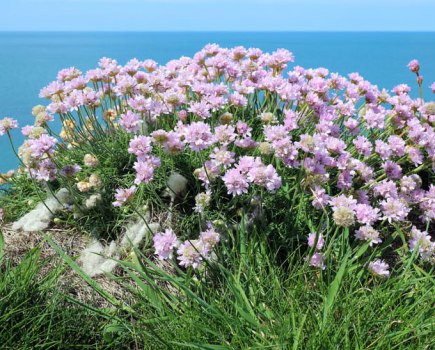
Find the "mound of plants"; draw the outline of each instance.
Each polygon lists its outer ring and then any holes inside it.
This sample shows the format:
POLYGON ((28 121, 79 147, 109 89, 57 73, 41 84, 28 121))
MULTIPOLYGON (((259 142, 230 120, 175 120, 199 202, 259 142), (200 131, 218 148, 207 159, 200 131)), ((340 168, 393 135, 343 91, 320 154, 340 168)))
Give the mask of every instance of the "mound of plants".
MULTIPOLYGON (((254 232, 267 247, 276 263, 285 265, 296 251, 307 266, 320 270, 336 269, 343 256, 352 259, 361 271, 368 269, 374 276, 385 277, 402 268, 403 259, 411 257, 428 270, 435 260, 435 244, 430 237, 435 230, 435 188, 433 184, 435 163, 435 103, 423 100, 423 83, 417 60, 410 61, 409 68, 416 75, 421 94, 419 98, 411 98, 409 85, 400 84, 390 91, 380 89, 355 72, 345 77, 324 68, 308 69, 299 66, 289 67, 294 55, 283 48, 266 54, 259 49, 238 47, 227 49, 210 43, 191 58, 185 57, 160 65, 153 61, 133 59, 123 66, 111 58, 101 58, 98 68, 83 73, 75 67, 60 70, 56 80, 41 90, 40 95, 48 103, 33 108, 34 125, 26 125, 20 130, 27 140, 15 151, 21 164, 17 174, 2 178, 12 187, 27 181, 30 195, 55 196, 60 189, 66 189, 71 197, 56 216, 57 222, 72 225, 103 240, 119 236, 129 220, 138 216, 148 225, 150 216, 161 223, 162 229, 147 240, 158 258, 188 270, 206 271, 215 261, 228 266, 235 246, 242 257, 254 232)), ((14 119, 4 118, 0 123, 0 134, 10 138, 18 125, 14 119)))

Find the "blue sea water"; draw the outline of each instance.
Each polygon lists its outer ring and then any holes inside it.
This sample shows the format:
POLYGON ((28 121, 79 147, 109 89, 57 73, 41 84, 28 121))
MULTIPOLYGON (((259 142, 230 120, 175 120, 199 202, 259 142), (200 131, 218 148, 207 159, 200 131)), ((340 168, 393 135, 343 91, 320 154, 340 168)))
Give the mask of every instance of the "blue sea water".
MULTIPOLYGON (((324 67, 344 75, 353 72, 358 72, 368 80, 382 88, 390 89, 400 83, 406 83, 413 87, 416 96, 417 88, 414 75, 407 70, 406 65, 412 58, 417 58, 421 63, 424 82, 426 99, 434 99, 428 87, 435 79, 435 32, 391 33, 352 33, 323 32, 319 33, 289 32, 257 32, 188 32, 98 33, 12 33, 2 32, 0 36, 0 119, 6 116, 17 118, 21 125, 32 124, 31 107, 45 102, 38 98, 39 90, 55 78, 58 71, 66 67, 75 66, 83 71, 96 67, 98 59, 104 56, 117 59, 122 65, 134 57, 141 59, 151 58, 163 64, 169 60, 183 56, 190 56, 208 43, 217 43, 224 47, 230 47, 240 45, 258 47, 265 51, 272 51, 278 48, 290 49, 296 57, 295 65, 306 67, 324 67)), ((16 167, 17 163, 9 146, 7 139, 3 137, 0 141, 0 173, 16 167)), ((14 137, 17 144, 21 144, 22 139, 17 130, 14 137)))

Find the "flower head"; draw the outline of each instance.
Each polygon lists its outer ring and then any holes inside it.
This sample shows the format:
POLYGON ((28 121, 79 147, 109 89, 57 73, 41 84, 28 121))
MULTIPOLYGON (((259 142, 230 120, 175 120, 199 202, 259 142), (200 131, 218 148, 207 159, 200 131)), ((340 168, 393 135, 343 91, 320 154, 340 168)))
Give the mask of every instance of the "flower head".
POLYGON ((409 68, 411 72, 418 73, 420 68, 419 61, 415 59, 414 59, 410 61, 407 66, 409 68))
POLYGON ((14 119, 7 117, 1 120, 0 121, 0 136, 2 136, 6 133, 13 129, 18 128, 18 122, 14 119))
POLYGON ((173 249, 177 247, 179 243, 175 234, 171 229, 166 229, 165 232, 160 232, 155 234, 153 238, 154 245, 153 245, 156 252, 160 260, 165 260, 172 257, 173 249))
POLYGON ((308 237, 308 245, 309 247, 313 247, 317 238, 316 250, 320 250, 323 248, 324 242, 324 238, 322 234, 312 233, 310 233, 308 237))
POLYGON ((368 270, 374 275, 380 277, 388 277, 391 273, 387 270, 389 269, 389 265, 383 261, 379 259, 376 260, 368 264, 368 270))
POLYGON ((130 188, 126 189, 124 189, 120 188, 116 190, 115 196, 116 200, 113 204, 114 207, 119 207, 128 202, 132 198, 136 191, 136 186, 131 186, 130 188))

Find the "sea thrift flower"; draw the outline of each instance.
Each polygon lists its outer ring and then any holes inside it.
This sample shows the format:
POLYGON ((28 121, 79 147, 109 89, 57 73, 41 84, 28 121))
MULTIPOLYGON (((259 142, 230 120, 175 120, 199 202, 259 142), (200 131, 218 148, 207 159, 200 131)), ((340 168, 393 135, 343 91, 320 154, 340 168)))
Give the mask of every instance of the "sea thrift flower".
POLYGON ((308 246, 313 248, 316 240, 317 238, 316 250, 320 250, 323 248, 324 242, 324 238, 322 234, 312 233, 310 233, 308 237, 308 246))
POLYGON ((220 240, 220 235, 214 228, 211 224, 212 223, 208 223, 208 229, 200 233, 199 239, 202 243, 203 248, 202 255, 206 258, 207 258, 209 253, 213 250, 216 245, 220 240))
POLYGON ((0 121, 0 136, 2 136, 6 133, 13 129, 18 128, 18 122, 11 118, 7 117, 1 120, 0 121))
POLYGON ((46 107, 42 105, 37 105, 32 108, 32 115, 36 117, 37 115, 46 111, 46 107))
POLYGON ((213 144, 213 136, 210 129, 209 125, 202 122, 194 122, 187 127, 186 131, 185 140, 193 151, 200 151, 205 149, 209 147, 213 144))
POLYGON ((411 230, 411 237, 409 241, 409 247, 412 252, 418 247, 418 251, 421 257, 426 260, 435 255, 435 242, 431 242, 431 236, 426 231, 422 231, 418 230, 414 225, 411 230))
POLYGON ((54 151, 54 147, 58 142, 58 140, 46 134, 42 134, 38 139, 35 139, 29 140, 30 149, 34 157, 38 158, 45 154, 52 154, 54 151))
POLYGON ((131 186, 130 188, 126 189, 124 189, 120 188, 116 190, 115 197, 116 201, 112 203, 114 207, 119 207, 131 200, 134 195, 136 191, 136 186, 131 186))
POLYGON ((333 218, 337 226, 346 227, 352 226, 355 222, 355 219, 354 212, 352 209, 342 206, 344 207, 337 207, 333 213, 333 218))
POLYGON ((405 153, 405 141, 400 137, 395 135, 388 137, 388 143, 391 149, 396 156, 400 157, 404 155, 405 153))
POLYGON ((241 173, 240 170, 236 169, 229 169, 222 178, 226 187, 227 187, 228 193, 228 194, 232 194, 233 196, 238 195, 249 192, 248 191, 248 189, 249 185, 246 176, 241 173))
POLYGON ((388 178, 391 179, 395 180, 396 179, 400 179, 402 175, 402 169, 398 164, 393 162, 389 160, 386 161, 386 162, 382 164, 382 166, 388 178))
POLYGON ((262 164, 257 166, 252 167, 247 174, 247 178, 249 182, 253 182, 257 185, 265 187, 268 191, 273 192, 280 188, 282 182, 281 178, 277 173, 274 167, 270 164, 266 166, 262 164))
POLYGON ((29 170, 29 174, 31 178, 33 178, 38 181, 52 181, 56 179, 56 175, 57 171, 56 165, 49 159, 44 159, 37 164, 36 168, 30 168, 29 170))
POLYGON ((218 149, 220 148, 215 148, 211 154, 210 153, 210 158, 213 159, 218 166, 222 166, 225 168, 229 167, 233 162, 234 164, 235 158, 234 160, 235 153, 229 151, 224 148, 218 149))
POLYGON ((92 186, 91 185, 88 181, 81 181, 77 183, 77 187, 79 191, 83 193, 84 192, 88 192, 90 191, 92 186))
POLYGON ((380 277, 389 277, 390 273, 388 270, 389 267, 388 264, 383 261, 379 259, 369 263, 368 268, 369 271, 374 275, 380 277))
POLYGON ((208 191, 200 193, 195 196, 195 204, 194 211, 198 213, 203 213, 210 203, 211 201, 211 192, 209 189, 208 191))
POLYGON ((85 166, 90 167, 96 167, 99 163, 98 159, 95 156, 90 154, 86 154, 84 157, 83 161, 85 166))
POLYGON ((87 198, 84 203, 86 208, 89 209, 96 207, 98 203, 102 200, 102 195, 100 194, 94 194, 87 198))
POLYGON ((276 116, 272 113, 268 112, 264 112, 259 115, 260 120, 265 124, 274 124, 278 121, 277 120, 276 116))
POLYGON ((404 221, 408 214, 410 210, 406 204, 402 200, 394 198, 387 198, 387 200, 380 203, 384 216, 383 218, 388 220, 391 224, 392 221, 404 221))
POLYGON ((367 204, 358 204, 355 206, 355 210, 357 221, 362 224, 366 224, 371 225, 378 221, 380 217, 379 212, 381 211, 377 208, 374 208, 367 204))
POLYGON ((186 241, 180 245, 177 251, 178 259, 181 266, 187 267, 191 266, 195 269, 199 267, 202 263, 203 259, 201 252, 203 249, 202 242, 199 240, 193 240, 189 241, 186 241))
POLYGON ((375 149, 376 153, 378 153, 381 158, 381 159, 385 160, 391 157, 392 153, 392 151, 389 145, 381 140, 376 140, 375 143, 375 149))
POLYGON ((95 174, 91 174, 89 178, 89 182, 92 187, 97 188, 101 187, 102 183, 102 181, 99 175, 95 174))
POLYGON ((317 252, 313 254, 309 262, 309 265, 317 268, 321 268, 323 271, 326 267, 325 262, 326 259, 323 253, 317 252))
POLYGON ((121 114, 120 118, 119 123, 124 130, 130 133, 133 133, 139 131, 143 122, 139 117, 138 115, 128 110, 125 114, 121 114))
POLYGON ((369 157, 372 151, 372 145, 371 143, 366 137, 362 136, 358 136, 353 142, 358 152, 359 153, 365 157, 369 157))
POLYGON ((150 158, 145 161, 141 161, 135 162, 133 167, 136 171, 136 178, 134 182, 138 185, 142 183, 148 183, 153 179, 154 173, 155 168, 159 166, 160 165, 160 161, 158 158, 154 157, 155 158, 150 158))
POLYGON ((0 208, 0 221, 3 221, 4 213, 4 212, 3 208, 0 208))
POLYGON ((379 236, 379 232, 369 225, 368 225, 360 227, 358 230, 355 231, 355 237, 360 240, 367 241, 368 241, 370 246, 374 245, 372 244, 377 244, 382 242, 382 241, 379 236))
POLYGON ((431 89, 434 94, 435 94, 435 82, 431 84, 431 89))
POLYGON ((179 244, 177 237, 174 232, 170 229, 166 229, 165 232, 160 232, 155 234, 153 238, 154 245, 153 246, 160 260, 165 260, 172 257, 173 251, 179 244))
POLYGON ((420 66, 418 60, 414 59, 410 61, 407 66, 410 70, 411 72, 418 73, 420 68, 420 66))
POLYGON ((318 186, 315 186, 314 190, 312 190, 314 199, 313 198, 312 205, 317 209, 324 209, 329 202, 330 198, 325 189, 318 186))
POLYGON ((130 141, 128 151, 129 153, 134 154, 138 157, 138 160, 145 160, 148 156, 149 154, 152 150, 152 139, 151 137, 143 136, 136 136, 131 140, 130 141))
POLYGON ((67 177, 71 177, 73 176, 81 170, 81 167, 77 164, 73 164, 75 165, 68 165, 62 168, 60 172, 61 176, 67 177))

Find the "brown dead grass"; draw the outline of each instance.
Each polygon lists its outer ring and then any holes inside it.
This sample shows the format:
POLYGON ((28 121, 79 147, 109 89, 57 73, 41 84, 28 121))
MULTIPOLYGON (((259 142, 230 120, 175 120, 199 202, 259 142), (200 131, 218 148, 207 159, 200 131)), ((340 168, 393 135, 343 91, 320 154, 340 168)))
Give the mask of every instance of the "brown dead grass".
MULTIPOLYGON (((41 259, 45 262, 41 271, 41 277, 53 268, 61 264, 65 266, 65 271, 61 276, 58 283, 62 292, 81 302, 89 304, 95 307, 110 307, 111 305, 91 288, 79 275, 66 265, 62 259, 46 240, 44 235, 46 235, 67 254, 73 258, 78 257, 80 253, 86 246, 89 240, 88 236, 71 228, 58 227, 54 226, 42 232, 25 232, 12 230, 11 225, 6 224, 0 226, 5 242, 4 253, 6 258, 14 265, 18 264, 22 259, 32 248, 39 247, 41 250, 41 259)), ((94 278, 103 288, 119 300, 122 300, 128 304, 134 303, 134 300, 130 292, 126 288, 107 276, 102 275, 94 278)), ((113 271, 113 274, 122 277, 122 269, 118 267, 113 271)))

